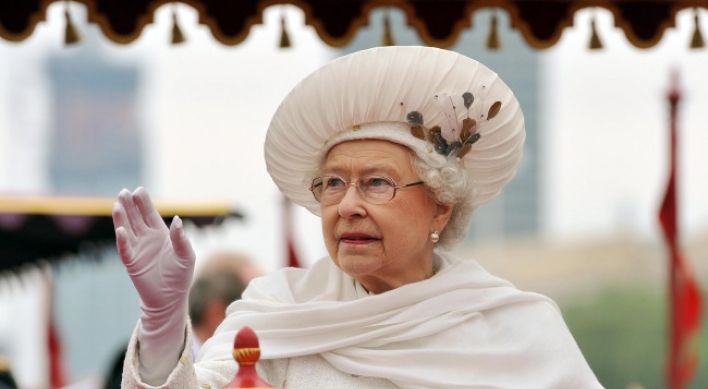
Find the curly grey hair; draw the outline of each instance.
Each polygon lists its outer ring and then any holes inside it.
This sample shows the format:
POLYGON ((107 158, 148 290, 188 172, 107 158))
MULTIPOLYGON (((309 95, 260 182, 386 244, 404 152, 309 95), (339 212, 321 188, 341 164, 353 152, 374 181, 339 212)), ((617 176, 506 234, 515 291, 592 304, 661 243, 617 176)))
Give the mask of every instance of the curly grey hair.
POLYGON ((477 207, 475 200, 474 190, 468 188, 471 184, 468 173, 459 158, 453 157, 447 158, 443 164, 432 160, 425 161, 411 151, 411 158, 412 164, 419 178, 425 182, 425 186, 439 204, 455 204, 450 218, 447 225, 440 234, 440 239, 436 246, 445 250, 450 250, 463 239, 467 232, 473 215, 477 207))

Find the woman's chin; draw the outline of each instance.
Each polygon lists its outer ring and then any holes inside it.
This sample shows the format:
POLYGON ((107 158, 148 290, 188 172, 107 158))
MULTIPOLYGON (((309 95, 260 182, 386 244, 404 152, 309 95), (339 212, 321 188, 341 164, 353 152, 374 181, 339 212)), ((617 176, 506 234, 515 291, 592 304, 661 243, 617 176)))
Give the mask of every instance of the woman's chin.
POLYGON ((355 278, 365 276, 373 275, 381 266, 381 261, 377 258, 373 258, 369 256, 349 255, 342 255, 340 254, 337 259, 336 263, 341 270, 347 274, 355 278))

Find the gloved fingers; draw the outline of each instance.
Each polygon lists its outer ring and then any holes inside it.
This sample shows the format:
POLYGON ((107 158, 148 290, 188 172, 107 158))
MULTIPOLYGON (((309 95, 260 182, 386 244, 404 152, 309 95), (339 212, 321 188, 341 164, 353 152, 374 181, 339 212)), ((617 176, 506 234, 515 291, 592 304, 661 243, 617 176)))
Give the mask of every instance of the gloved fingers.
POLYGON ((175 215, 170 226, 170 237, 173 249, 175 253, 182 262, 184 264, 189 264, 194 261, 195 255, 191 244, 184 232, 182 219, 175 215))
POLYGON ((165 224, 162 218, 155 208, 147 191, 142 187, 138 187, 133 194, 133 199, 146 225, 151 228, 158 228, 162 227, 166 228, 165 224))
POLYGON ((112 217, 115 229, 121 228, 122 227, 126 236, 126 244, 132 245, 136 244, 137 239, 133 231, 124 208, 120 203, 115 203, 112 210, 112 217))
POLYGON ((122 261, 128 270, 130 266, 134 263, 134 255, 133 246, 129 242, 128 232, 127 232, 126 228, 121 226, 121 227, 116 228, 115 232, 116 234, 117 247, 119 255, 122 261))
POLYGON ((134 201, 133 195, 128 189, 123 189, 118 196, 118 200, 125 210, 131 228, 135 235, 138 236, 147 231, 148 228, 134 201))

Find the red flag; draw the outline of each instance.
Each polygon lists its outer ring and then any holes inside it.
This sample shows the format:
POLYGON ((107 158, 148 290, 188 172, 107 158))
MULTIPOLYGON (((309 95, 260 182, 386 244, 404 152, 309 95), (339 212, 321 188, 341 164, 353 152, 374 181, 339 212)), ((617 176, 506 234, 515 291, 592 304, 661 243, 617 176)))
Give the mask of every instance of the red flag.
POLYGON ((55 321, 54 300, 54 277, 51 267, 45 265, 42 269, 42 273, 46 287, 46 303, 45 307, 46 321, 46 334, 47 358, 49 366, 49 381, 50 387, 55 389, 60 388, 66 385, 66 381, 63 366, 63 358, 60 338, 55 321))
POLYGON ((53 318, 50 318, 50 322, 48 324, 48 345, 50 369, 50 383, 52 388, 60 388, 66 385, 66 381, 63 373, 62 354, 60 341, 53 318))
POLYGON ((670 168, 669 179, 665 195, 659 213, 659 219, 670 253, 669 282, 669 310, 670 314, 669 323, 669 356, 667 368, 667 379, 669 389, 681 389, 690 382, 694 375, 698 365, 702 304, 701 292, 689 262, 684 259, 679 246, 676 171, 677 134, 676 125, 677 106, 680 96, 675 78, 672 88, 669 94, 669 100, 671 104, 670 153, 670 168))
POLYGON ((293 235, 293 217, 292 202, 286 197, 284 197, 283 208, 283 218, 284 234, 286 239, 287 251, 287 267, 302 267, 295 251, 293 235))

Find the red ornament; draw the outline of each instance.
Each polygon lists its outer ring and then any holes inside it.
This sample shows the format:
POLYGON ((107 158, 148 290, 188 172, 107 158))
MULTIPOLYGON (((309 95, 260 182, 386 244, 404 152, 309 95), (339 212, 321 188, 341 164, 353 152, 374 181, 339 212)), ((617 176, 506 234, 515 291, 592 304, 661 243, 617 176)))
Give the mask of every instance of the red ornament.
POLYGON ((222 388, 225 389, 260 388, 274 388, 259 377, 255 368, 255 363, 260 359, 260 351, 258 338, 252 328, 245 326, 236 335, 234 342, 233 356, 239 366, 238 372, 233 380, 222 388))

